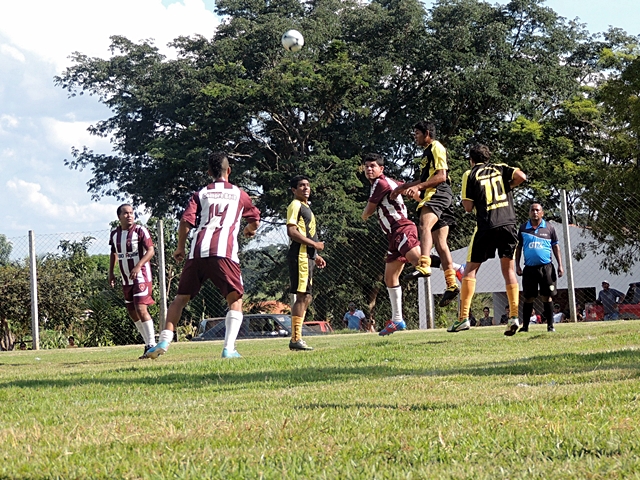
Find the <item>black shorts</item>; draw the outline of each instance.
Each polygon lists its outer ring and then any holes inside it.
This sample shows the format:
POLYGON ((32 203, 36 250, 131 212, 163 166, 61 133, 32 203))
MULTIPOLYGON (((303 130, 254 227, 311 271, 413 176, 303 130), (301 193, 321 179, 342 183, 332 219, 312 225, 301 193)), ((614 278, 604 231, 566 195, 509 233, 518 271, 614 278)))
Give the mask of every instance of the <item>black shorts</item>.
POLYGON ((313 272, 315 265, 315 259, 309 258, 306 254, 302 256, 288 256, 288 264, 290 279, 290 293, 295 293, 312 294, 312 282, 313 272))
POLYGON ((434 213, 439 218, 432 228, 433 232, 446 226, 453 227, 456 223, 453 208, 453 196, 451 188, 447 183, 441 183, 437 188, 435 192, 429 200, 423 200, 419 203, 418 210, 421 210, 422 207, 429 207, 434 213))
POLYGON ((515 225, 507 225, 481 231, 475 230, 468 249, 467 262, 482 263, 490 258, 495 258, 495 252, 498 251, 499 258, 513 258, 518 243, 517 234, 517 226, 515 225))
POLYGON ((523 290, 523 294, 525 298, 534 298, 538 296, 538 287, 539 289, 539 294, 546 297, 555 296, 557 293, 556 283, 557 279, 556 271, 552 262, 548 264, 537 266, 525 266, 523 270, 522 280, 523 290))

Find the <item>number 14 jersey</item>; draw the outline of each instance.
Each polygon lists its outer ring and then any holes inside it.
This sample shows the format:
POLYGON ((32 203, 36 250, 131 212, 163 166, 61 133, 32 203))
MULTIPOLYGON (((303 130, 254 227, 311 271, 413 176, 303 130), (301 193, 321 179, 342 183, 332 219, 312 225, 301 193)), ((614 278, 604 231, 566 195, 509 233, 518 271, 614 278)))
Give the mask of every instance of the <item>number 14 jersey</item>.
POLYGON ((477 230, 480 231, 517 223, 510 182, 513 178, 513 173, 520 169, 503 164, 497 164, 487 163, 485 164, 475 164, 472 169, 465 172, 462 179, 462 200, 469 200, 474 202, 477 221, 477 230))

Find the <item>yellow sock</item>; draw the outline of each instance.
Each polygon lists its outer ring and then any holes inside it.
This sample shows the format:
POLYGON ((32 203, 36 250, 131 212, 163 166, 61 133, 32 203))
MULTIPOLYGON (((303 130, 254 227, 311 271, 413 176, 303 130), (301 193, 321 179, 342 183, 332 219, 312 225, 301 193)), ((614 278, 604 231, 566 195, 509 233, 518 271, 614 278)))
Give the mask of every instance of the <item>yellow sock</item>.
POLYGON ((428 256, 421 255, 419 261, 418 266, 423 267, 430 267, 431 265, 431 260, 430 256, 426 255, 428 256))
POLYGON ((506 285, 506 293, 508 298, 510 314, 510 318, 518 317, 519 297, 519 286, 517 283, 515 284, 506 285))
POLYGON ((469 318, 469 313, 472 300, 475 292, 476 284, 476 278, 466 277, 462 279, 462 287, 460 296, 460 300, 461 304, 460 309, 459 320, 461 320, 469 318))
POLYGON ((291 341, 295 343, 302 338, 302 325, 304 320, 304 316, 302 317, 296 316, 292 316, 292 324, 291 341))
POLYGON ((444 271, 444 276, 446 281, 447 287, 447 288, 451 288, 452 287, 457 286, 456 279, 456 271, 453 269, 448 269, 444 271))

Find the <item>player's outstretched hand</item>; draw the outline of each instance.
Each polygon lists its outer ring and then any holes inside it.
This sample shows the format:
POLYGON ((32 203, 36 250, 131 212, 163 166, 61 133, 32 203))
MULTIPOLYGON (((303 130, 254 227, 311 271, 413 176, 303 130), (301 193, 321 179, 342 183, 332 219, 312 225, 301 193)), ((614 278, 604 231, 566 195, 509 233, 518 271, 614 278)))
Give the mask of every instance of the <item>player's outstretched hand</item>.
POLYGON ((184 249, 177 248, 179 249, 176 249, 173 255, 174 259, 179 262, 181 262, 183 261, 185 257, 185 253, 184 249))
POLYGON ((326 265, 326 261, 319 255, 317 255, 315 259, 315 266, 321 269, 325 267, 326 265))

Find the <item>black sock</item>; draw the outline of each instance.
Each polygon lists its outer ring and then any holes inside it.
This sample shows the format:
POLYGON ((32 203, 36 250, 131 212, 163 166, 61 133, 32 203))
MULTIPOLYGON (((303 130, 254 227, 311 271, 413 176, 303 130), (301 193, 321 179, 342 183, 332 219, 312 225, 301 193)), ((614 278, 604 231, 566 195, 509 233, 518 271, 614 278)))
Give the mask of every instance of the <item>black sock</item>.
POLYGON ((526 301, 523 305, 523 328, 528 329, 533 310, 533 303, 526 303, 526 301))
POLYGON ((441 264, 441 261, 439 256, 434 255, 430 255, 431 263, 431 267, 435 269, 440 268, 441 264))
POLYGON ((553 303, 551 302, 543 302, 544 311, 544 315, 546 318, 548 327, 553 327, 554 323, 553 316, 553 303))

